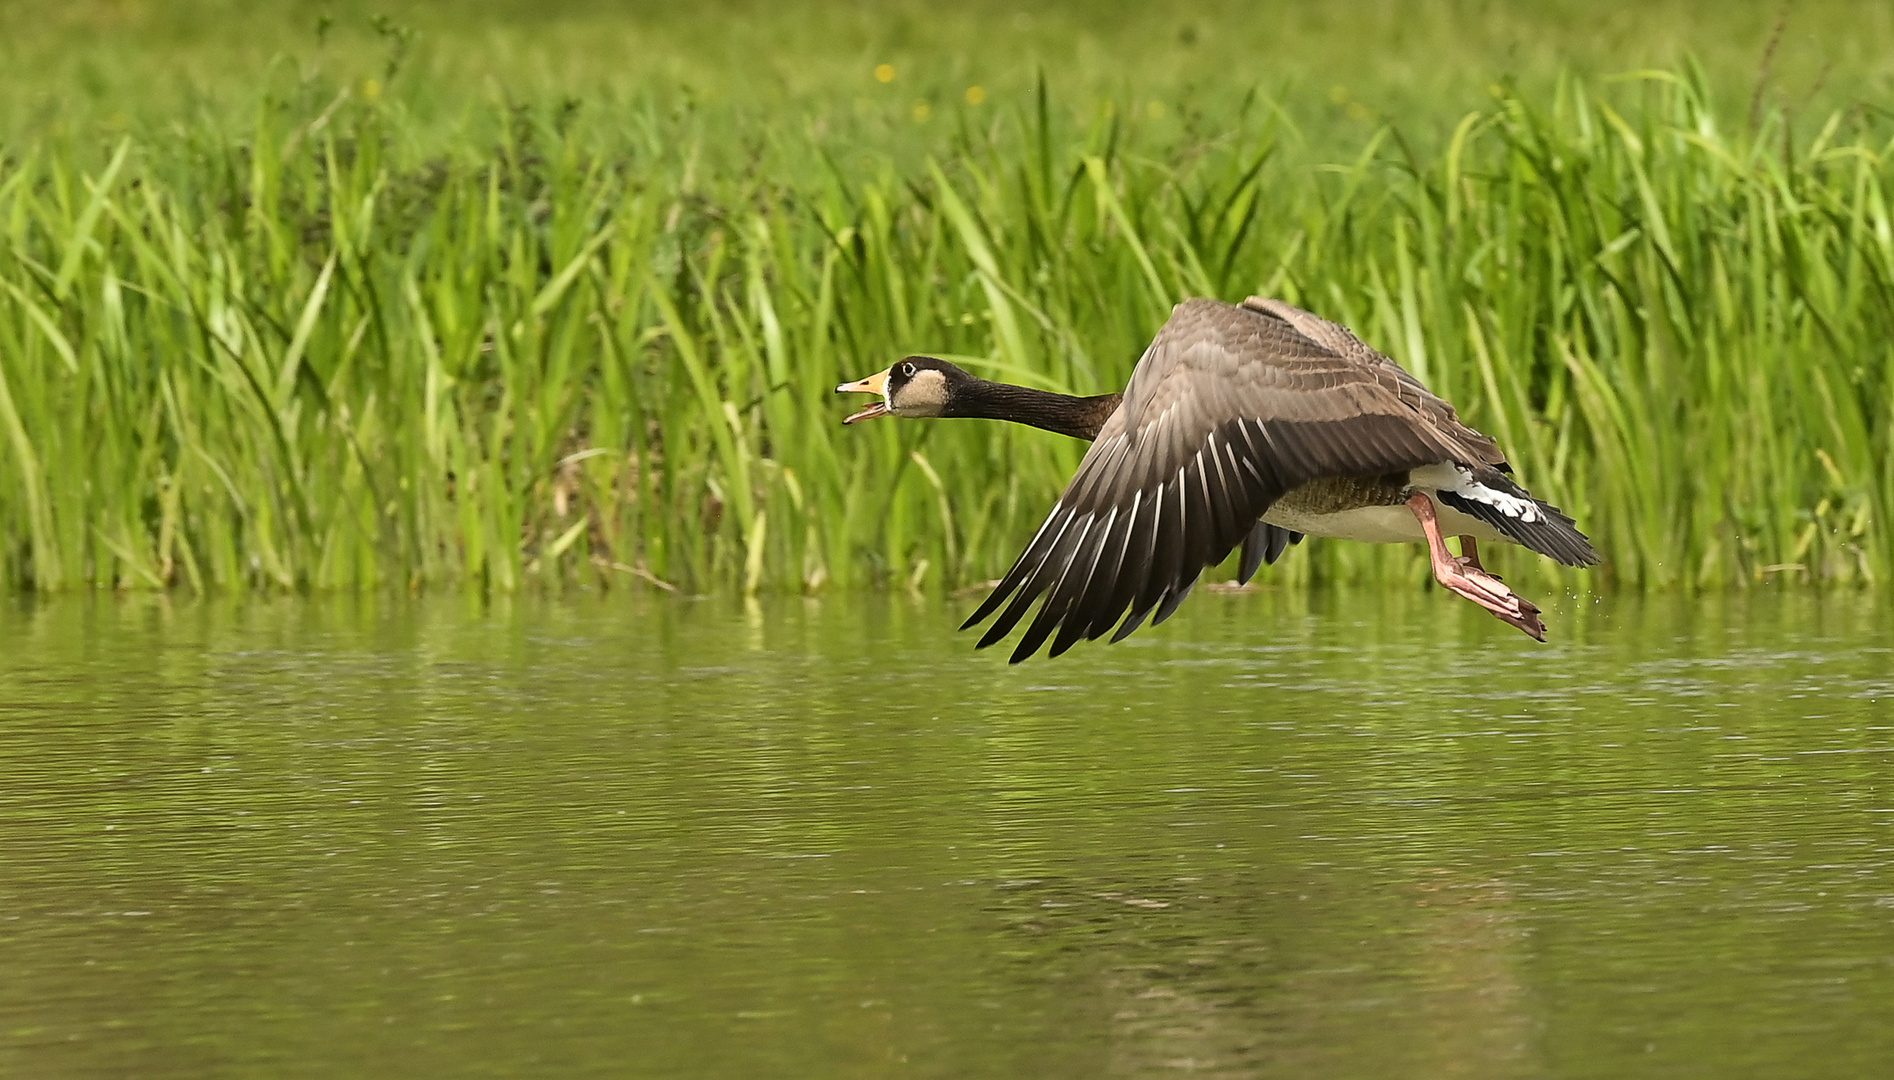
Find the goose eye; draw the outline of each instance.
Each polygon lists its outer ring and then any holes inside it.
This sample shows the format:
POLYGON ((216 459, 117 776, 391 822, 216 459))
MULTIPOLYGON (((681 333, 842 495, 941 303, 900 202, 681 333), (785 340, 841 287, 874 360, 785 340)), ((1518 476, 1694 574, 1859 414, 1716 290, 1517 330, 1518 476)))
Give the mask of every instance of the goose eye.
POLYGON ((904 377, 912 378, 916 373, 916 367, 910 362, 902 364, 902 373, 904 377))

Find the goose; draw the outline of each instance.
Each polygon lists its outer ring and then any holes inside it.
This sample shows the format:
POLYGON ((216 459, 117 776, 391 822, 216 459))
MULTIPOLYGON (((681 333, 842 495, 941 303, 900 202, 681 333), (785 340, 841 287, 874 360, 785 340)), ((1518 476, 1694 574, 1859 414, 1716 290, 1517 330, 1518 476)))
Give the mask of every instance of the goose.
POLYGON ((1198 297, 1179 303, 1135 366, 1124 393, 1079 397, 981 379, 942 359, 913 355, 870 377, 837 386, 837 392, 866 392, 881 398, 843 421, 851 424, 882 416, 993 418, 1093 441, 1069 484, 1018 560, 961 628, 971 628, 998 614, 976 647, 985 648, 1006 637, 1041 596, 1045 598, 1011 656, 1012 664, 1030 657, 1050 638, 1050 657, 1117 627, 1112 642, 1171 616, 1203 572, 1242 545, 1238 578, 1242 583, 1305 536, 1372 542, 1426 542, 1435 581, 1541 642, 1547 638, 1540 610, 1482 567, 1479 542, 1514 543, 1575 568, 1597 564, 1599 557, 1573 519, 1519 486, 1495 441, 1460 421, 1454 407, 1345 327, 1280 300, 1252 297, 1237 305, 1198 297), (1448 551, 1447 535, 1460 537, 1461 555, 1448 551))

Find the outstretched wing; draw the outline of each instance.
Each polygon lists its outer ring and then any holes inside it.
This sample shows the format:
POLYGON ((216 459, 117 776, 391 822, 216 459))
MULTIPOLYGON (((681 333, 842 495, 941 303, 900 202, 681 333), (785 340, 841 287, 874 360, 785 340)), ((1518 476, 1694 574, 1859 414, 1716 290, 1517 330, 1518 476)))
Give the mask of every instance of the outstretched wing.
POLYGON ((1138 363, 1117 412, 1108 419, 1063 495, 1016 563, 963 628, 999 615, 978 644, 985 648, 1009 634, 1039 597, 1046 598, 1011 656, 1016 663, 1031 655, 1056 632, 1050 655, 1059 655, 1080 639, 1096 639, 1120 621, 1114 641, 1131 634, 1155 611, 1158 623, 1169 616, 1207 566, 1221 562, 1281 495, 1316 478, 1378 476, 1445 461, 1484 461, 1482 451, 1432 424, 1413 398, 1419 384, 1395 365, 1344 355, 1311 339, 1287 319, 1265 310, 1194 298, 1179 305, 1138 363))

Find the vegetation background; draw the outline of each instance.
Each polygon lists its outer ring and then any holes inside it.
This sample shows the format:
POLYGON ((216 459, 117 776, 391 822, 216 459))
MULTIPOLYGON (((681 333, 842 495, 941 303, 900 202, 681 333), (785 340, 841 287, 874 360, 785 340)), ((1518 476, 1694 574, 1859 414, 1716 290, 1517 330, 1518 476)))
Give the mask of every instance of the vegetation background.
MULTIPOLYGON (((598 585, 796 591, 867 582, 951 590, 1002 571, 1054 498, 1084 447, 1006 425, 881 423, 843 430, 832 387, 913 351, 951 356, 994 376, 1088 394, 1116 388, 1177 298, 1277 294, 1351 324, 1503 440, 1526 482, 1579 517, 1608 560, 1588 575, 1517 558, 1506 571, 1568 586, 1715 587, 1788 579, 1846 583, 1894 578, 1894 225, 1889 216, 1894 9, 1878 4, 1668 1, 1607 7, 1574 2, 1061 4, 464 2, 460 3, 14 2, 0 8, 0 572, 9 587, 349 589, 598 585)), ((1271 574, 1276 582, 1426 578, 1425 560, 1404 548, 1306 544, 1271 574)))

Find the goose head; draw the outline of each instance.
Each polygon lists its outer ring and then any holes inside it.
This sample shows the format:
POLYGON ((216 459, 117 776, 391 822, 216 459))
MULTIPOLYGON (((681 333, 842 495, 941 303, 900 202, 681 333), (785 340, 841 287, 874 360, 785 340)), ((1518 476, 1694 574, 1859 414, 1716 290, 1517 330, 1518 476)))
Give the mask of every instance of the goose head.
POLYGON ((952 415, 952 406, 961 392, 974 382, 974 377, 954 364, 932 357, 910 356, 882 371, 857 381, 838 385, 837 392, 858 392, 879 394, 883 399, 846 418, 844 424, 886 415, 920 418, 952 415))

